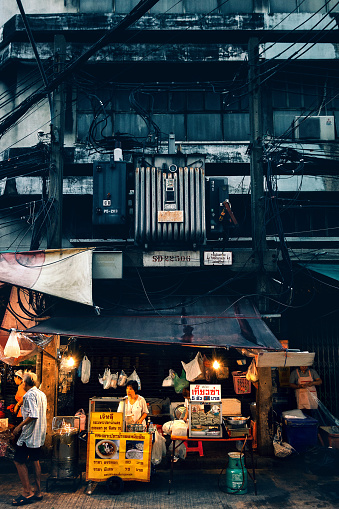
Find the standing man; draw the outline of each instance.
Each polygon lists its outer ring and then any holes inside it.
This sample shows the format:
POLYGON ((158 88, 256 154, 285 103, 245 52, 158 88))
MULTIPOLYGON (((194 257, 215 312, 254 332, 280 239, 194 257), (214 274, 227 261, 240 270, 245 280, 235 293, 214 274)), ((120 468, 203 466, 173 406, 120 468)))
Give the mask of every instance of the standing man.
POLYGON ((37 388, 37 377, 35 373, 28 372, 23 374, 23 382, 26 393, 23 397, 23 403, 21 408, 23 420, 13 431, 13 435, 18 435, 22 431, 17 442, 14 460, 23 488, 23 494, 12 501, 12 505, 17 506, 25 505, 42 500, 41 487, 41 469, 39 460, 40 450, 45 441, 47 423, 46 419, 47 401, 45 394, 37 388), (28 458, 33 462, 36 488, 35 493, 30 485, 28 471, 26 464, 28 458))
POLYGON ((323 384, 321 378, 315 370, 307 366, 301 366, 290 373, 290 387, 295 389, 295 393, 297 402, 297 409, 310 410, 310 412, 305 412, 312 414, 312 410, 318 409, 318 402, 316 386, 323 384))

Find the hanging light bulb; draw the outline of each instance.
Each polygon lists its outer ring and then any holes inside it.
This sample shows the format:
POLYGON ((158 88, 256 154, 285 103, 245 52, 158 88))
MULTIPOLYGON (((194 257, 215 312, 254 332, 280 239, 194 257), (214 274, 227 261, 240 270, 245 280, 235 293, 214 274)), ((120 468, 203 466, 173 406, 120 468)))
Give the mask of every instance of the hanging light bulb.
POLYGON ((69 357, 66 362, 67 363, 67 367, 72 368, 74 367, 75 363, 75 359, 73 357, 69 357))
POLYGON ((17 329, 11 329, 11 331, 4 349, 4 355, 5 357, 9 357, 18 358, 20 355, 20 347, 18 341, 18 334, 16 330, 17 329))
POLYGON ((216 359, 213 363, 213 367, 216 371, 217 370, 220 368, 220 364, 216 359))

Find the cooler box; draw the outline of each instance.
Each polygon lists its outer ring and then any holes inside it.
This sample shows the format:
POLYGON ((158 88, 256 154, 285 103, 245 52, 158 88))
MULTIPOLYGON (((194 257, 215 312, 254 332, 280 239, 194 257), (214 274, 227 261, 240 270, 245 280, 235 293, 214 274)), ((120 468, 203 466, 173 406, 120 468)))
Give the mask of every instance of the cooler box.
POLYGON ((304 419, 292 418, 284 418, 283 422, 284 424, 284 433, 287 441, 296 451, 301 452, 305 450, 306 448, 314 446, 317 444, 318 436, 318 422, 315 418, 308 417, 304 419))

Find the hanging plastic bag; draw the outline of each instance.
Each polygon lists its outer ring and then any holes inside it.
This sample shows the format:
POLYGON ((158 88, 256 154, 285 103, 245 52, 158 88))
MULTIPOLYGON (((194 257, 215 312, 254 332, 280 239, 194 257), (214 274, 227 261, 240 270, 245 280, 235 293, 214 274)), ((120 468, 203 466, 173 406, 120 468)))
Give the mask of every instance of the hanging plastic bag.
POLYGON ((89 382, 91 371, 91 363, 87 357, 86 355, 85 355, 82 360, 81 371, 81 380, 84 384, 89 382))
POLYGON ((122 386, 126 385, 127 381, 127 377, 126 373, 122 370, 120 373, 119 377, 118 378, 118 386, 122 386))
MULTIPOLYGON (((184 460, 185 459, 187 454, 187 450, 185 445, 186 444, 182 443, 176 447, 175 448, 175 456, 180 458, 184 460)), ((176 442, 172 442, 169 447, 169 451, 172 452, 173 450, 173 443, 175 443, 176 442)))
POLYGON ((193 360, 187 364, 182 361, 181 362, 184 369, 186 373, 186 379, 191 382, 197 380, 204 379, 204 369, 203 360, 202 356, 200 352, 198 352, 193 360))
POLYGON ((75 413, 75 417, 79 417, 80 418, 79 427, 79 431, 85 431, 86 427, 86 414, 84 410, 85 409, 80 409, 75 413))
POLYGON ((166 455, 166 441, 164 437, 160 435, 157 429, 154 433, 154 442, 152 447, 152 451, 151 460, 153 465, 157 465, 161 463, 162 459, 162 457, 166 455))
POLYGON ((118 372, 114 373, 111 373, 111 388, 112 388, 116 389, 118 384, 118 372))
POLYGON ((164 387, 173 387, 174 385, 174 378, 175 374, 173 370, 171 368, 169 371, 169 375, 163 380, 162 385, 164 387))
POLYGON ((129 381, 136 381, 138 384, 138 389, 140 392, 141 388, 141 382, 139 377, 135 369, 132 374, 128 377, 126 383, 129 381))
POLYGON ((111 387, 111 373, 109 368, 106 368, 103 376, 99 375, 99 384, 100 382, 103 386, 103 389, 107 389, 111 387))
POLYGON ((246 374, 246 378, 247 380, 252 382, 256 382, 259 380, 258 373, 254 357, 248 369, 246 374))
POLYGON ((179 378, 177 374, 175 374, 174 381, 174 387, 176 394, 181 393, 184 388, 189 386, 189 382, 186 379, 186 374, 184 370, 183 369, 180 378, 179 378))

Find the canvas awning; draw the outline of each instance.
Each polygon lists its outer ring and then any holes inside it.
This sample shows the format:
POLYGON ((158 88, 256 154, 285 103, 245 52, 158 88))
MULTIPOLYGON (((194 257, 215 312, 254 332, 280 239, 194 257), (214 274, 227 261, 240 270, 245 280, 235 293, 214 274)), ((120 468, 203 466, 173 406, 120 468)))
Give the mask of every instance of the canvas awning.
POLYGON ((282 350, 281 345, 265 323, 251 302, 245 299, 233 304, 223 297, 212 297, 201 299, 195 299, 191 297, 191 301, 179 306, 173 304, 174 300, 170 298, 157 309, 153 308, 145 309, 139 301, 139 305, 128 300, 129 306, 122 306, 112 316, 64 316, 54 317, 26 331, 28 333, 56 334, 70 336, 93 338, 113 339, 127 341, 163 344, 177 344, 201 347, 212 347, 219 348, 226 347, 282 350))
POLYGON ((68 300, 82 303, 91 306, 93 305, 92 296, 92 259, 93 249, 57 249, 21 252, 0 252, 0 281, 8 283, 43 293, 50 294, 68 300))

